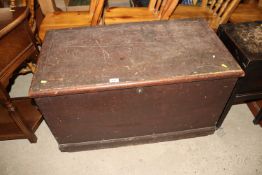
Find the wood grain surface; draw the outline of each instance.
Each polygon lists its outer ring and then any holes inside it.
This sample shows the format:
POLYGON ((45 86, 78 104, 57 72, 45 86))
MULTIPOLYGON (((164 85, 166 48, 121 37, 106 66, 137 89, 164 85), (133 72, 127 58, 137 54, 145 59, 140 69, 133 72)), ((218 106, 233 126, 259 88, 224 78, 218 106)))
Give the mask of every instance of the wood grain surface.
POLYGON ((236 77, 244 74, 240 68, 213 31, 210 29, 205 21, 180 20, 176 21, 154 22, 130 24, 115 25, 104 27, 85 28, 53 31, 49 32, 43 45, 42 52, 39 59, 38 68, 33 80, 30 92, 30 96, 37 96, 50 93, 50 95, 62 94, 63 92, 82 91, 102 90, 106 88, 131 87, 135 84, 139 86, 147 84, 152 85, 155 83, 173 83, 177 81, 188 81, 204 79, 208 77, 236 77), (117 78, 119 82, 111 83, 110 79, 117 78))
POLYGON ((234 12, 230 18, 229 21, 233 23, 249 22, 253 21, 257 21, 262 20, 262 8, 257 6, 257 4, 239 4, 239 5, 234 12))

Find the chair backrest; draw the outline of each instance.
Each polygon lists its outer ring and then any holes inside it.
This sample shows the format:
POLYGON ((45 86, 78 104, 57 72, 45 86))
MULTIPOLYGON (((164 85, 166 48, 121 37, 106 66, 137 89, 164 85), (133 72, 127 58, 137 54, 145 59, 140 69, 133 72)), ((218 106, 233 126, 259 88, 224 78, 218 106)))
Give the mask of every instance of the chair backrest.
POLYGON ((209 4, 203 4, 203 3, 207 3, 207 1, 204 1, 202 4, 202 7, 207 7, 213 14, 214 18, 211 24, 211 27, 216 28, 218 27, 218 25, 226 23, 229 19, 231 15, 240 2, 240 0, 211 0, 209 4))
POLYGON ((100 20, 100 19, 102 16, 104 8, 105 0, 91 0, 90 4, 90 8, 89 12, 91 17, 91 26, 94 26, 98 24, 100 20))
POLYGON ((160 19, 169 19, 170 15, 171 16, 178 4, 179 0, 150 0, 149 7, 148 5, 149 10, 158 15, 160 19))

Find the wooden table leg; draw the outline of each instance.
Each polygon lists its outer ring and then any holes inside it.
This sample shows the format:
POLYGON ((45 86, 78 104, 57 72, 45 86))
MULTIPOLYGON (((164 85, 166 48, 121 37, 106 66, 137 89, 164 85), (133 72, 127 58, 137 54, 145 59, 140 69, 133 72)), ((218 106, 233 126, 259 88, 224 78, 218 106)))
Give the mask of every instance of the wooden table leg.
POLYGON ((6 91, 6 90, 0 83, 0 100, 2 101, 4 105, 7 109, 9 113, 11 118, 13 119, 16 124, 21 130, 31 143, 36 143, 37 139, 37 138, 33 132, 33 131, 29 129, 29 128, 25 123, 21 117, 21 116, 15 106, 13 105, 9 95, 6 91))
POLYGON ((260 123, 262 120, 262 109, 260 109, 259 113, 256 115, 254 120, 253 121, 253 122, 255 125, 260 123))
POLYGON ((262 127, 262 100, 260 100, 256 101, 248 102, 247 104, 252 113, 255 117, 255 119, 253 121, 254 124, 260 124, 262 127))

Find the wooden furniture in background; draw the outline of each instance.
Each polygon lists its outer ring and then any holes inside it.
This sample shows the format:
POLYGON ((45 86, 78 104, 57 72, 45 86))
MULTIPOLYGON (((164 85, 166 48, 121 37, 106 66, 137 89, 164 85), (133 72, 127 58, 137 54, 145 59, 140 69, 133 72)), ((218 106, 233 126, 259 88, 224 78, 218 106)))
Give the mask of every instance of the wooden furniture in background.
POLYGON ((122 7, 114 7, 106 9, 104 19, 104 21, 106 25, 111 24, 123 23, 138 22, 148 21, 161 20, 165 19, 165 20, 169 19, 169 18, 176 8, 178 3, 178 0, 150 0, 149 6, 147 7, 136 7, 132 8, 122 7))
POLYGON ((233 104, 240 103, 248 102, 260 99, 262 99, 262 36, 262 20, 257 22, 248 22, 244 23, 232 24, 233 23, 223 25, 219 27, 218 34, 221 39, 230 51, 233 56, 234 56, 236 60, 245 72, 245 76, 239 79, 236 85, 234 93, 229 101, 224 115, 226 115, 228 111, 233 104))
POLYGON ((41 121, 42 120, 41 115, 37 109, 32 103, 32 99, 28 98, 17 98, 13 99, 9 97, 7 90, 6 91, 10 79, 19 67, 28 60, 36 57, 39 52, 35 44, 33 36, 27 20, 29 13, 29 8, 23 7, 16 7, 11 13, 9 8, 0 9, 0 140, 26 138, 32 143, 36 142, 36 137, 34 133, 41 121))
POLYGON ((262 7, 259 7, 258 4, 239 4, 239 5, 232 15, 231 16, 229 20, 232 23, 251 22, 254 21, 262 21, 262 7))
POLYGON ((91 0, 91 3, 89 11, 81 12, 59 12, 47 13, 44 18, 40 27, 39 36, 41 40, 43 40, 45 35, 48 30, 57 29, 71 28, 75 27, 92 26, 97 25, 100 21, 101 16, 103 12, 104 0, 91 0))
POLYGON ((208 26, 207 21, 176 20, 178 21, 162 21, 104 26, 93 28, 84 28, 65 30, 59 30, 48 32, 42 48, 38 64, 38 70, 34 76, 30 90, 30 96, 34 98, 57 141, 61 151, 72 151, 117 146, 130 144, 145 143, 206 135, 214 132, 223 109, 239 76, 243 76, 243 72, 214 32, 208 26))
POLYGON ((207 4, 208 1, 202 1, 202 2, 201 6, 187 6, 179 5, 174 12, 170 18, 171 19, 176 19, 197 18, 203 18, 209 21, 209 24, 211 28, 216 30, 220 24, 225 24, 229 19, 231 15, 239 4, 240 0, 214 0, 210 1, 212 2, 211 4, 207 4))
POLYGON ((36 143, 37 139, 37 138, 34 133, 38 127, 42 120, 41 115, 38 111, 36 105, 35 107, 32 103, 32 99, 28 98, 20 98, 10 99, 10 98, 6 90, 2 85, 0 82, 0 136, 0 140, 21 139, 25 138, 27 139, 32 143, 36 143))
POLYGON ((210 24, 210 27, 216 30, 218 25, 226 23, 237 6, 241 0, 213 0, 211 5, 206 3, 209 1, 203 0, 201 6, 188 6, 178 5, 179 0, 150 0, 149 7, 136 7, 132 8, 126 7, 111 7, 106 9, 104 13, 103 17, 101 17, 104 7, 104 0, 91 0, 90 11, 82 12, 61 12, 47 13, 41 25, 39 35, 43 41, 46 31, 53 29, 59 29, 77 27, 88 26, 92 26, 96 25, 101 22, 106 25, 112 24, 123 23, 137 22, 150 21, 160 20, 175 19, 198 18, 203 18, 208 20, 210 24))
POLYGON ((17 67, 23 63, 25 59, 29 59, 32 54, 35 58, 39 52, 37 47, 31 30, 30 29, 27 19, 29 14, 29 8, 25 7, 17 7, 12 13, 9 8, 0 9, 0 40, 1 38, 0 47, 1 50, 0 55, 1 60, 0 69, 0 79, 3 85, 7 85, 9 80, 13 73, 17 68, 17 67))
POLYGON ((149 5, 149 9, 141 7, 133 8, 119 8, 121 7, 107 9, 105 13, 105 24, 126 23, 131 22, 135 22, 150 21, 162 19, 176 19, 199 18, 203 18, 209 21, 210 27, 216 30, 220 24, 226 23, 235 9, 239 5, 240 0, 213 0, 211 4, 207 4, 208 1, 202 1, 201 6, 192 6, 178 5, 178 1, 158 0, 160 1, 151 0, 149 5), (152 11, 156 13, 151 14, 152 11))
POLYGON ((46 15, 50 13, 52 13, 56 11, 56 6, 54 2, 54 0, 38 0, 38 4, 39 3, 43 14, 46 15))

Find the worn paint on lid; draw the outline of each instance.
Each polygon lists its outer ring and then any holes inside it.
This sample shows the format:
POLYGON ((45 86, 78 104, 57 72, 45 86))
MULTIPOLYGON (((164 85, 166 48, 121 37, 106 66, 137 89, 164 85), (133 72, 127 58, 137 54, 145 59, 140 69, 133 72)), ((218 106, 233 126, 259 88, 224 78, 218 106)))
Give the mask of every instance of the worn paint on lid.
POLYGON ((38 70, 34 76, 30 91, 30 95, 34 97, 46 95, 56 95, 70 93, 76 93, 134 87, 158 85, 184 82, 197 81, 207 79, 216 79, 220 77, 224 78, 241 76, 243 73, 237 63, 213 31, 210 29, 205 21, 197 20, 179 20, 177 21, 168 21, 136 23, 106 26, 79 28, 63 30, 56 30, 49 32, 46 36, 40 56, 38 64, 38 70), (119 81, 109 82, 116 77, 119 81), (42 79, 49 83, 40 83, 42 79))

